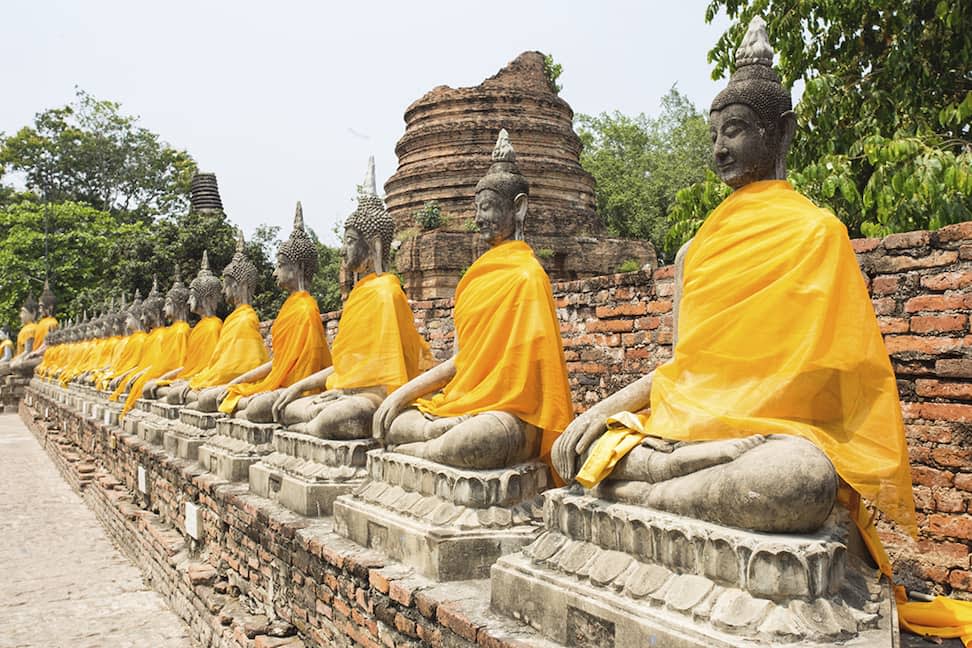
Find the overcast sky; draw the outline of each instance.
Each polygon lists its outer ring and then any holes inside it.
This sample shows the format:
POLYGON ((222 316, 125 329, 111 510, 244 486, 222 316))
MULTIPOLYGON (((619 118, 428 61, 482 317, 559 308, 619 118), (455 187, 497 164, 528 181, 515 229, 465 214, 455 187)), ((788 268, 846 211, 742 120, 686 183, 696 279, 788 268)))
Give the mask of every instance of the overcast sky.
POLYGON ((3 63, 0 130, 9 134, 32 122, 34 113, 72 101, 76 84, 98 98, 120 101, 124 113, 141 116, 140 124, 193 155, 202 170, 216 172, 227 216, 249 233, 260 223, 279 224, 288 232, 296 200, 302 200, 306 223, 328 240, 334 224, 353 210, 355 187, 363 178, 369 153, 375 155, 379 188, 398 166, 393 147, 404 131, 403 110, 435 85, 475 86, 525 50, 549 52, 563 67, 561 96, 579 113, 613 112, 657 114, 660 97, 674 84, 699 107, 706 107, 722 84, 711 81, 706 54, 728 23, 722 15, 711 25, 704 24, 705 1, 599 1, 383 2, 218 2, 175 0, 160 2, 60 1, 6 2, 0 18, 0 59, 3 63))

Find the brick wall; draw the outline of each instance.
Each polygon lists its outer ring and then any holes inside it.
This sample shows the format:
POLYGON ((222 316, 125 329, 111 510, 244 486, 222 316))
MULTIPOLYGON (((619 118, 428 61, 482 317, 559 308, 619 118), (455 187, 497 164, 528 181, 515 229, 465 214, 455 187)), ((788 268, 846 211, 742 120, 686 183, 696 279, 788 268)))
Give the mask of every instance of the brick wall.
MULTIPOLYGON (((853 241, 898 380, 910 451, 920 533, 917 545, 882 521, 879 526, 904 581, 911 585, 972 599, 972 569, 969 562, 972 533, 972 336, 968 322, 972 309, 972 221, 929 232, 914 232, 853 241)), ((651 272, 637 272, 555 283, 553 287, 576 412, 580 412, 671 358, 673 269, 670 265, 651 272)), ((450 356, 453 331, 451 300, 413 301, 417 324, 439 360, 450 356)), ((325 314, 329 334, 333 339, 339 313, 325 314)))

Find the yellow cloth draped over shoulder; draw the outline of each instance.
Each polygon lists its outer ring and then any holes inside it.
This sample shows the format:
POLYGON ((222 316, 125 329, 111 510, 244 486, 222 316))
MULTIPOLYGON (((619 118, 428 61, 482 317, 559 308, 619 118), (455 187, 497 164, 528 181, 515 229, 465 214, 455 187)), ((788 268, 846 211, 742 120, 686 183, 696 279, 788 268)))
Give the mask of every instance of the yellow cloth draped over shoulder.
POLYGON ((223 324, 222 320, 215 316, 207 316, 199 321, 189 332, 186 346, 184 362, 180 371, 174 378, 156 381, 157 386, 166 386, 177 380, 187 380, 194 376, 208 366, 213 356, 213 352, 219 340, 223 324))
POLYGON ((231 415, 242 397, 269 391, 288 386, 331 365, 331 360, 316 299, 306 291, 296 291, 289 296, 282 306, 271 328, 271 342, 273 350, 273 363, 270 373, 260 381, 230 385, 228 394, 219 405, 219 411, 231 415))
POLYGON ((268 354, 259 329, 259 319, 254 309, 248 304, 241 304, 236 307, 223 323, 218 342, 212 354, 210 364, 188 381, 190 388, 196 390, 225 384, 234 378, 268 361, 268 354))
POLYGON ((150 355, 138 370, 145 372, 132 383, 121 412, 122 417, 133 408, 137 400, 141 398, 144 387, 150 381, 183 365, 186 357, 190 328, 187 322, 180 320, 162 329, 159 341, 150 348, 150 355))
POLYGON ((142 353, 142 349, 145 344, 149 334, 141 330, 139 330, 126 337, 123 345, 120 345, 120 352, 112 366, 101 378, 101 383, 100 387, 103 391, 108 388, 108 384, 116 377, 121 375, 134 369, 138 366, 142 353))
POLYGON ((334 372, 327 378, 326 389, 348 389, 376 386, 384 386, 389 394, 434 364, 428 344, 415 329, 414 316, 397 276, 386 272, 379 277, 372 272, 357 282, 346 300, 331 350, 334 372))
POLYGON ((542 430, 541 458, 548 462, 552 444, 572 419, 571 397, 559 326, 548 277, 528 245, 521 241, 507 241, 490 249, 471 265, 457 286, 454 317, 458 346, 455 375, 442 391, 429 399, 420 399, 416 404, 421 411, 440 418, 493 411, 505 411, 542 430))
POLYGON ((36 332, 37 324, 32 322, 23 326, 18 333, 17 340, 16 355, 22 354, 25 350, 27 341, 34 339, 36 332))
POLYGON ((5 350, 9 348, 12 356, 15 352, 15 346, 13 342, 9 339, 5 339, 0 342, 0 356, 1 358, 5 350))
POLYGON ((140 349, 139 356, 130 374, 120 381, 113 393, 109 397, 109 401, 117 401, 126 390, 136 379, 137 374, 141 371, 147 369, 152 359, 156 357, 161 353, 162 347, 166 332, 166 327, 162 326, 158 326, 148 333, 140 349))
POLYGON ((38 322, 34 337, 34 343, 33 347, 36 351, 44 342, 48 333, 57 326, 58 322, 56 318, 49 316, 43 318, 38 322))
MULTIPOLYGON (((654 371, 649 413, 621 413, 608 419, 609 430, 597 442, 577 479, 583 486, 593 485, 608 475, 618 460, 648 435, 680 440, 698 441, 777 433, 803 436, 824 450, 847 485, 841 488, 837 498, 850 512, 878 566, 891 579, 892 568, 862 496, 915 536, 916 524, 908 455, 895 378, 856 259, 843 225, 829 212, 818 208, 782 180, 752 183, 733 193, 710 214, 688 249, 684 271, 684 291, 679 313, 678 340, 672 360, 654 371)), ((939 597, 930 602, 908 602, 903 586, 895 588, 901 627, 917 634, 960 639, 972 646, 972 603, 939 597)))

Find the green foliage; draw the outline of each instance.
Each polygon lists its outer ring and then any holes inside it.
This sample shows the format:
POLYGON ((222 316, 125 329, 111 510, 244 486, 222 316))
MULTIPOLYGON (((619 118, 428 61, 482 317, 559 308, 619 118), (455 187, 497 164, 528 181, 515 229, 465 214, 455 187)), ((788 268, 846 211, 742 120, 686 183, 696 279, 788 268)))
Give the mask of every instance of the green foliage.
POLYGON ((597 209, 612 235, 650 240, 660 252, 664 251, 669 227, 666 217, 678 191, 704 179, 711 155, 709 136, 705 119, 684 95, 673 88, 662 98, 660 117, 652 118, 641 114, 633 118, 617 112, 596 116, 578 115, 577 120, 578 132, 584 147, 581 156, 581 165, 595 177, 597 209))
POLYGON ((258 280, 252 303, 261 320, 268 320, 274 318, 285 300, 286 296, 277 285, 273 274, 276 258, 276 251, 280 243, 279 235, 281 226, 261 224, 252 234, 246 244, 248 257, 254 264, 258 271, 258 280))
POLYGON ((778 71, 787 85, 803 79, 806 88, 796 109, 799 127, 790 155, 791 181, 818 203, 830 207, 847 224, 851 234, 879 235, 916 229, 933 229, 971 217, 972 208, 972 120, 972 5, 959 1, 925 0, 903 3, 886 0, 859 0, 847 3, 810 0, 713 0, 706 11, 707 22, 724 9, 733 23, 708 54, 714 64, 713 78, 721 78, 732 68, 735 51, 752 15, 764 16, 770 39, 779 56, 778 71))
POLYGON ((562 90, 562 86, 556 82, 562 73, 562 65, 555 62, 551 54, 544 54, 543 70, 552 91, 557 94, 562 90))
POLYGON ((479 231, 479 228, 474 219, 469 219, 471 220, 466 221, 463 227, 466 232, 475 233, 479 231))
POLYGON ((535 256, 539 259, 546 260, 550 259, 554 257, 554 251, 549 248, 540 248, 535 251, 535 256))
POLYGON ((97 210, 125 215, 128 220, 183 213, 188 209, 188 187, 196 165, 188 153, 168 147, 155 133, 137 125, 137 117, 120 114, 120 104, 97 99, 77 88, 75 103, 37 113, 33 126, 25 126, 12 136, 0 140, 0 166, 23 175, 29 189, 45 202, 76 202, 89 204, 97 210))
POLYGON ((627 259, 621 263, 618 267, 616 271, 618 273, 625 273, 634 272, 640 270, 641 266, 636 259, 627 259))
POLYGON ((422 209, 414 211, 414 217, 419 226, 424 230, 431 230, 440 227, 442 223, 441 209, 436 200, 426 201, 422 209))
POLYGON ((676 251, 694 235, 710 212, 731 193, 729 186, 724 183, 710 170, 706 170, 704 180, 678 190, 668 214, 668 228, 664 248, 670 252, 669 259, 673 259, 676 251))

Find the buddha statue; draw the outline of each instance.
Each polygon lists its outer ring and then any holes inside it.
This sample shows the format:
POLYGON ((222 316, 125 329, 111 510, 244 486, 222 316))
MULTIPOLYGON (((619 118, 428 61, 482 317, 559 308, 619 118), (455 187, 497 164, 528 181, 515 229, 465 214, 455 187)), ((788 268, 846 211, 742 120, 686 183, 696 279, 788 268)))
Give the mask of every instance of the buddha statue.
POLYGON ((566 367, 549 279, 528 245, 523 240, 524 222, 527 216, 529 183, 517 167, 515 153, 505 130, 500 131, 489 170, 475 188, 475 223, 490 248, 471 265, 457 286, 454 312, 456 339, 452 358, 414 378, 385 398, 373 417, 373 432, 390 450, 458 468, 497 469, 548 455, 553 439, 568 425, 572 414, 566 367))
POLYGON ((36 320, 38 313, 38 305, 33 296, 28 294, 19 314, 22 326, 17 336, 15 353, 9 362, 0 362, 0 376, 10 374, 18 363, 33 351, 37 330, 36 320))
POLYGON ((117 305, 112 300, 104 316, 102 324, 104 339, 100 352, 90 368, 81 372, 71 379, 82 385, 91 386, 99 384, 102 376, 111 369, 122 353, 127 341, 124 335, 126 326, 126 307, 124 291, 122 292, 117 305))
POLYGON ((221 283, 210 271, 207 251, 204 250, 199 272, 190 283, 188 290, 188 309, 200 317, 199 322, 190 331, 186 346, 186 358, 184 364, 146 383, 141 397, 152 400, 165 399, 172 390, 171 383, 180 383, 179 390, 192 378, 208 366, 219 339, 223 323, 215 314, 220 302, 221 283))
POLYGON ((138 365, 148 333, 144 329, 142 314, 143 307, 140 293, 136 288, 132 303, 121 313, 126 335, 113 358, 111 367, 100 373, 98 387, 103 390, 114 391, 121 379, 127 377, 138 365))
POLYGON ((821 528, 831 512, 839 486, 867 499, 906 528, 916 528, 908 459, 894 375, 846 229, 831 213, 816 206, 786 183, 786 156, 796 125, 790 97, 772 67, 773 54, 761 19, 755 17, 737 54, 735 73, 710 108, 710 126, 716 171, 734 192, 708 216, 697 235, 677 253, 673 325, 676 333, 672 359, 578 416, 553 446, 553 466, 566 481, 575 480, 603 499, 649 507, 725 526, 765 532, 809 533, 821 528))
POLYGON ((316 299, 307 292, 318 266, 318 256, 316 245, 305 230, 301 205, 298 201, 291 236, 279 246, 274 274, 279 286, 290 293, 277 315, 271 328, 272 357, 269 361, 233 379, 217 393, 218 411, 255 423, 273 423, 272 408, 281 390, 332 364, 316 299))
POLYGON ((371 438, 373 414, 387 395, 432 365, 432 358, 427 344, 414 327, 414 317, 397 276, 386 272, 395 224, 376 191, 373 156, 364 182, 359 188, 357 209, 346 219, 343 250, 346 271, 361 277, 355 284, 344 304, 337 335, 331 350, 334 364, 287 387, 277 397, 272 409, 273 419, 293 430, 317 437, 339 440, 371 438), (321 391, 320 394, 301 398, 301 393, 321 391))
MULTIPOLYGON (((209 413, 217 412, 218 398, 231 380, 267 363, 268 355, 260 330, 259 318, 251 305, 252 298, 257 285, 258 269, 246 256, 243 234, 239 230, 235 254, 223 271, 222 291, 226 301, 235 308, 223 323, 217 343, 206 366, 191 378, 174 382, 165 398, 168 404, 184 404, 186 408, 209 413)), ((208 258, 204 255, 203 268, 194 282, 200 299, 216 300, 221 283, 209 270, 208 258)))
POLYGON ((8 362, 12 359, 15 348, 13 341, 11 341, 8 334, 5 329, 0 329, 0 362, 8 362))

